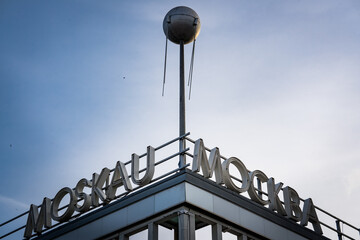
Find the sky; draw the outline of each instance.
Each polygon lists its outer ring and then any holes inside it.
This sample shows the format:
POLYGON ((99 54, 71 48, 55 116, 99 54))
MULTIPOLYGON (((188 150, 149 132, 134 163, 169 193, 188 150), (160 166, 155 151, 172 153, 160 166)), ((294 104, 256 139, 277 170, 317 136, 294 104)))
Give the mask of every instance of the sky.
MULTIPOLYGON (((93 1, 74 0, 54 1, 1 0, 0 8, 0 223, 29 210, 30 203, 40 204, 44 196, 52 198, 64 186, 74 187, 78 180, 106 167, 113 168, 117 160, 128 161, 132 153, 144 153, 148 145, 158 146, 178 136, 178 106, 179 46, 169 42, 165 94, 161 97, 165 46, 165 37, 162 27, 163 18, 171 8, 184 5, 193 8, 200 16, 201 30, 196 42, 191 100, 186 100, 186 125, 192 139, 202 138, 207 148, 219 147, 221 154, 227 157, 235 156, 241 159, 248 169, 262 171, 296 190, 302 198, 312 198, 315 205, 360 228, 359 209, 360 188, 360 2, 356 0, 246 1, 93 1)), ((186 77, 189 70, 192 45, 185 45, 186 77)))

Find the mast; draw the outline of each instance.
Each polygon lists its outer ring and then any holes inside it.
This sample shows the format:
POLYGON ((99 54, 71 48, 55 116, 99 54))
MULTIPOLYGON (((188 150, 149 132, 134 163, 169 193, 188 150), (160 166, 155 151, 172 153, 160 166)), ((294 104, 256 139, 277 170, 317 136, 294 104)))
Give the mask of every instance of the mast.
MULTIPOLYGON (((168 39, 175 44, 179 44, 180 48, 180 55, 179 78, 179 137, 185 135, 186 131, 185 96, 185 78, 184 55, 184 45, 189 43, 194 42, 200 31, 201 24, 200 23, 200 19, 198 15, 195 11, 190 8, 184 6, 180 6, 172 9, 167 13, 164 19, 163 24, 163 29, 166 36, 165 62, 164 67, 164 78, 163 85, 165 82, 166 65, 167 43, 168 39)), ((179 159, 179 168, 185 167, 186 163, 186 156, 184 152, 186 148, 186 143, 184 137, 179 140, 179 152, 181 152, 179 159)), ((192 57, 191 65, 193 63, 193 55, 192 57)), ((192 66, 191 66, 190 71, 192 71, 192 66)), ((164 90, 164 85, 163 86, 163 92, 164 90)), ((193 49, 194 52, 194 46, 193 49)))

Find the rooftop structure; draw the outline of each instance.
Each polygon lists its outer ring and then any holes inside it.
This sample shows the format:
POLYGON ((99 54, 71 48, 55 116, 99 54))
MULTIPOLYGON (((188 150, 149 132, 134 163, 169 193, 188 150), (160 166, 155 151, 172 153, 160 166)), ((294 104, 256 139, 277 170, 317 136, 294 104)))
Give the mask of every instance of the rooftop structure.
POLYGON ((190 138, 190 133, 185 133, 185 108, 184 45, 195 41, 200 29, 200 20, 195 11, 186 7, 178 7, 169 11, 164 20, 163 25, 166 38, 180 46, 179 136, 157 147, 148 146, 146 152, 140 155, 133 153, 130 160, 116 162, 114 168, 105 167, 100 171, 78 181, 75 186, 62 188, 53 198, 45 197, 41 204, 31 205, 28 211, 0 225, 4 229, 13 223, 19 221, 25 224, 3 233, 0 237, 11 239, 22 230, 25 239, 43 240, 48 239, 84 239, 121 240, 145 238, 152 240, 163 239, 194 240, 202 229, 209 230, 200 237, 216 240, 227 239, 289 239, 293 240, 316 239, 356 239, 359 235, 359 229, 316 206, 311 198, 303 199, 295 189, 259 170, 249 170, 239 158, 222 156, 218 147, 208 148, 201 138, 194 140, 190 138), (179 149, 173 145, 179 144, 179 149), (341 228, 345 225, 348 229, 341 228))

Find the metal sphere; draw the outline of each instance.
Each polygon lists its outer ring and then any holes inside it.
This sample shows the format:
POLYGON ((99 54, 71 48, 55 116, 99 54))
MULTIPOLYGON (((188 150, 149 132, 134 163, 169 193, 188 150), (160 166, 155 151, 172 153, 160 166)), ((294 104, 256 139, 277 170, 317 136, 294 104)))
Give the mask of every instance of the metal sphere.
POLYGON ((163 24, 163 28, 165 35, 167 35, 168 39, 174 43, 179 44, 182 40, 186 44, 192 42, 198 35, 200 31, 201 24, 200 23, 200 19, 198 15, 195 11, 188 7, 183 6, 179 6, 172 9, 167 13, 164 19, 163 24))

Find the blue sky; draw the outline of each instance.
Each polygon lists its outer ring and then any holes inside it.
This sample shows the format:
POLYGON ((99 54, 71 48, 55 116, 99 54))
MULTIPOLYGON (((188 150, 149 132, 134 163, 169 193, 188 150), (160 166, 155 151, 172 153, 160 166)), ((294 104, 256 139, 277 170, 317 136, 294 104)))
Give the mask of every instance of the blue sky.
MULTIPOLYGON (((43 197, 53 197, 59 189, 65 186, 73 187, 79 179, 90 176, 104 167, 113 167, 117 160, 128 161, 133 152, 143 153, 148 145, 156 146, 178 135, 178 45, 169 44, 167 78, 165 96, 161 97, 165 39, 162 27, 163 16, 174 6, 184 5, 191 7, 199 14, 202 25, 196 48, 191 101, 187 101, 187 129, 194 139, 203 138, 207 147, 219 146, 222 155, 239 157, 250 170, 258 169, 296 189, 303 198, 312 197, 316 205, 355 225, 360 226, 358 200, 360 196, 360 46, 360 2, 347 0, 291 1, 52 1, 18 1, 2 0, 0 4, 0 151, 0 223, 27 210, 31 203, 40 203, 43 197)), ((186 45, 186 73, 190 61, 191 45, 186 45)))

